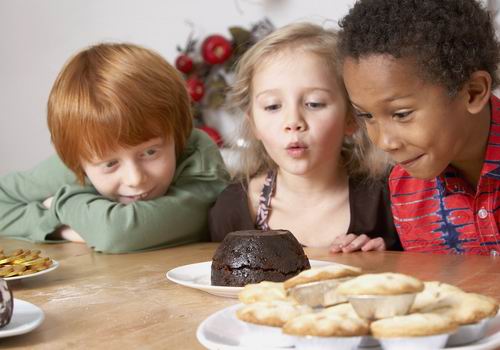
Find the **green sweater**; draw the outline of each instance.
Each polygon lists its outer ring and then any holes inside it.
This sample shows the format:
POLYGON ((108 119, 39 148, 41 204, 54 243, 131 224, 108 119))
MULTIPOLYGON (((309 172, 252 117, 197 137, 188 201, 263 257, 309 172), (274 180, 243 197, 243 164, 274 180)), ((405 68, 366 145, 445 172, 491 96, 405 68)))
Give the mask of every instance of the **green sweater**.
POLYGON ((80 234, 88 245, 98 251, 109 253, 123 253, 179 245, 199 241, 208 237, 207 220, 208 211, 219 194, 226 186, 229 177, 218 149, 205 133, 195 129, 191 135, 183 152, 177 161, 177 166, 174 178, 165 196, 146 201, 139 201, 129 204, 122 204, 108 199, 99 194, 89 181, 84 187, 78 184, 74 175, 55 155, 29 171, 12 173, 0 178, 0 236, 30 240, 36 242, 55 242, 46 237, 62 225, 67 225, 80 234), (54 196, 50 210, 46 209, 42 203, 46 198, 54 196))

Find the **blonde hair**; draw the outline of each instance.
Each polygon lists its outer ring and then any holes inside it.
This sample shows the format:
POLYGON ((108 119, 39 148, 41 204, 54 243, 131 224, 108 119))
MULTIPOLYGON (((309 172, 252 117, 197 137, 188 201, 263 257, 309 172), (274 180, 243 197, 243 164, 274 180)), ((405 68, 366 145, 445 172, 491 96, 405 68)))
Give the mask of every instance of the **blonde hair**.
POLYGON ((339 82, 344 94, 348 108, 347 122, 357 124, 357 131, 351 136, 345 136, 341 152, 343 161, 349 175, 354 176, 358 175, 373 179, 385 176, 388 171, 388 157, 372 145, 362 124, 357 122, 353 114, 342 79, 337 58, 337 32, 325 29, 318 25, 307 23, 295 23, 280 28, 259 41, 244 54, 237 64, 235 72, 235 81, 229 94, 230 108, 240 110, 246 115, 242 123, 239 133, 239 138, 244 140, 244 146, 234 147, 240 153, 241 167, 235 171, 234 177, 240 180, 245 178, 248 182, 252 177, 271 170, 276 170, 278 166, 267 153, 261 141, 257 140, 252 129, 251 107, 252 81, 254 74, 260 65, 268 59, 288 49, 301 49, 315 54, 322 58, 339 82))
POLYGON ((95 157, 102 158, 104 154, 121 146, 133 146, 156 137, 173 137, 177 155, 182 151, 193 128, 190 100, 183 79, 176 69, 158 54, 152 51, 132 44, 102 43, 83 50, 70 59, 59 74, 52 88, 48 101, 48 125, 54 146, 60 158, 76 175, 82 184, 85 175, 81 164, 82 160, 89 161, 95 157))

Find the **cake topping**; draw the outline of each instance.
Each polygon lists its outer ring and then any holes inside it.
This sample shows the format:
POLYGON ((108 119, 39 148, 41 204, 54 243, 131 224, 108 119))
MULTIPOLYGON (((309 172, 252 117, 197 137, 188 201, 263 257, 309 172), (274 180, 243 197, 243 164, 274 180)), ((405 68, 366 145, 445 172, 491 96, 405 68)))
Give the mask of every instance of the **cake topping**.
POLYGON ((13 312, 13 298, 12 293, 8 286, 6 281, 0 278, 0 327, 6 326, 11 320, 13 312))
POLYGON ((311 267, 302 247, 295 237, 288 230, 264 231, 252 230, 250 231, 237 231, 228 234, 218 247, 213 257, 211 269, 211 279, 212 285, 227 286, 243 286, 250 283, 257 283, 263 281, 281 282, 311 267))

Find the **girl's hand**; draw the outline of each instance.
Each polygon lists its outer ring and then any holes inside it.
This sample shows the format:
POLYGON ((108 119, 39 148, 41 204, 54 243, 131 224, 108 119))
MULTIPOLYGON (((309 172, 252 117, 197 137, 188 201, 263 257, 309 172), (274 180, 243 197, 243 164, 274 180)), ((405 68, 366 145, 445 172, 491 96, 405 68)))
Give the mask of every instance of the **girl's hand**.
POLYGON ((346 234, 348 235, 338 237, 336 238, 330 248, 330 253, 340 253, 338 252, 348 253, 361 250, 362 251, 382 251, 386 250, 385 244, 384 240, 380 237, 375 238, 371 239, 364 234, 359 235, 351 234, 346 234))

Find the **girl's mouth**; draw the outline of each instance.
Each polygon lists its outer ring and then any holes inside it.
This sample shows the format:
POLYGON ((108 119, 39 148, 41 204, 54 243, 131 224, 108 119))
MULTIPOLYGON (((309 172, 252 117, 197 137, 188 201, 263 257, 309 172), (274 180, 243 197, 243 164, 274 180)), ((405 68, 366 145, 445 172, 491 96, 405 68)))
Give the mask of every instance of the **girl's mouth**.
POLYGON ((287 145, 286 150, 288 154, 289 155, 294 158, 297 158, 303 156, 308 150, 308 146, 305 144, 301 142, 292 142, 287 145))

